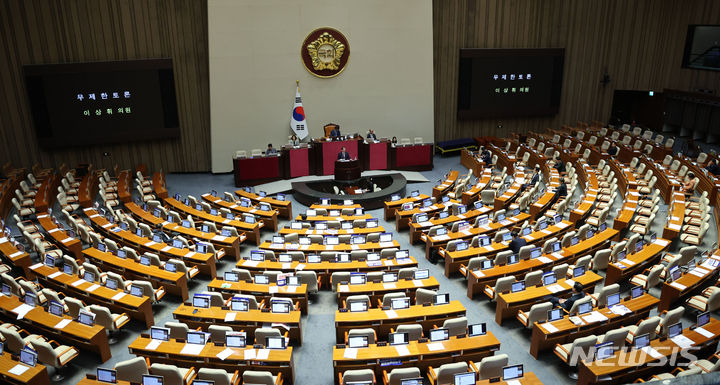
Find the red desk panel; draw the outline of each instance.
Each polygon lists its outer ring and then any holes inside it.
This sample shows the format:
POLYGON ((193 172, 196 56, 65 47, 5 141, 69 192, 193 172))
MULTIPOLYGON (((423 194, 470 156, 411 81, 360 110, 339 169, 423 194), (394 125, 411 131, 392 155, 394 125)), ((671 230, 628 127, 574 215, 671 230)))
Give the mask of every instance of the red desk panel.
POLYGON ((380 142, 376 143, 369 143, 369 170, 384 170, 388 168, 388 163, 387 150, 388 142, 380 142))
POLYGON ((432 145, 412 145, 410 146, 400 146, 395 148, 396 154, 396 160, 395 164, 396 168, 432 165, 432 145))
POLYGON ((276 156, 271 156, 267 157, 247 158, 238 159, 234 159, 234 169, 236 186, 242 183, 256 180, 277 179, 281 177, 279 163, 280 157, 276 156))
POLYGON ((285 150, 289 152, 290 178, 300 177, 309 175, 309 152, 308 148, 297 148, 295 149, 285 150))

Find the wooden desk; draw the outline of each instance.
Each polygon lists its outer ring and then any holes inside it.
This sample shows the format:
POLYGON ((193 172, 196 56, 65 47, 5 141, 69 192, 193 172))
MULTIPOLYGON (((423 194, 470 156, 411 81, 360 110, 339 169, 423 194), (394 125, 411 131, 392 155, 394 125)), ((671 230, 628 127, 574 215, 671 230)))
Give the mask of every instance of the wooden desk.
MULTIPOLYGON (((514 380, 504 381, 504 380, 497 382, 491 382, 491 380, 480 380, 476 382, 476 385, 491 385, 489 384, 498 385, 508 385, 512 383, 514 384, 529 385, 542 385, 542 383, 533 372, 526 372, 523 377, 514 380)), ((92 385, 90 384, 81 384, 84 385, 92 385)))
MULTIPOLYGON (((198 253, 188 249, 181 249, 173 247, 164 243, 157 243, 148 238, 139 236, 129 231, 123 230, 115 224, 108 222, 106 218, 97 213, 95 210, 86 208, 84 211, 93 224, 95 228, 106 236, 126 245, 132 245, 140 254, 145 251, 157 254, 161 260, 167 260, 173 258, 181 260, 189 267, 197 267, 201 273, 208 275, 213 279, 216 275, 216 256, 210 253, 198 253)), ((224 250, 220 250, 218 253, 222 252, 224 256, 224 250)))
POLYGON ((0 352, 0 381, 7 384, 24 385, 50 385, 50 381, 47 368, 38 362, 35 367, 30 367, 20 363, 17 359, 12 358, 11 352, 0 352), (26 366, 28 369, 20 375, 9 373, 10 369, 14 368, 17 365, 26 366))
POLYGON ((105 328, 99 325, 88 326, 72 320, 69 316, 58 317, 47 312, 43 307, 37 306, 26 313, 22 319, 17 319, 17 314, 13 310, 24 304, 16 296, 9 297, 2 295, 0 299, 0 313, 3 318, 28 330, 69 345, 98 353, 102 362, 105 362, 112 357, 105 328), (64 319, 71 320, 61 331, 54 327, 64 319))
POLYGON ((209 202, 214 206, 228 209, 232 212, 238 214, 251 214, 259 217, 259 218, 263 223, 265 228, 271 228, 273 232, 277 232, 278 218, 278 210, 273 210, 267 211, 259 209, 255 207, 244 207, 236 202, 231 203, 226 201, 221 198, 206 193, 201 195, 204 200, 209 202))
POLYGON ((362 227, 355 227, 351 229, 336 229, 316 230, 312 228, 292 229, 288 227, 284 227, 279 230, 278 234, 282 235, 293 234, 298 234, 299 236, 316 235, 365 235, 373 233, 383 233, 387 231, 383 227, 379 226, 374 228, 362 227))
POLYGON ((662 287, 660 301, 658 308, 659 312, 670 309, 673 303, 680 299, 688 296, 707 287, 707 283, 715 280, 719 270, 717 266, 713 266, 709 261, 720 262, 720 257, 716 254, 710 257, 707 261, 700 265, 696 265, 693 269, 683 273, 681 277, 671 283, 663 282, 662 287))
POLYGON ((271 197, 262 197, 257 194, 248 192, 244 190, 240 189, 235 191, 235 194, 240 197, 244 197, 249 199, 255 202, 265 202, 270 204, 274 208, 278 211, 278 215, 289 219, 293 218, 292 211, 291 201, 283 200, 278 200, 271 197))
POLYGON ((534 323, 532 330, 530 349, 530 354, 538 360, 543 351, 554 349, 555 345, 569 343, 578 338, 587 336, 592 334, 599 335, 611 330, 634 324, 648 317, 651 310, 655 308, 659 302, 658 298, 646 293, 635 299, 626 298, 619 303, 625 306, 632 312, 624 315, 614 313, 606 307, 602 308, 595 307, 593 310, 608 318, 606 321, 587 321, 584 316, 579 317, 585 322, 581 325, 575 325, 569 318, 567 314, 561 319, 551 322, 534 323))
POLYGON ((481 193, 488 185, 491 180, 492 176, 492 168, 488 168, 483 170, 481 174, 474 174, 479 176, 478 181, 471 188, 466 191, 462 192, 461 202, 466 205, 467 205, 475 201, 480 197, 481 193))
POLYGON ((635 215, 635 213, 638 207, 638 202, 640 195, 637 190, 633 189, 629 190, 627 196, 623 200, 623 204, 620 212, 615 218, 613 224, 613 228, 620 231, 628 227, 629 223, 635 215))
MULTIPOLYGON (((493 255, 488 259, 494 259, 494 255, 500 252, 508 249, 508 245, 504 243, 498 243, 492 242, 489 246, 469 247, 465 250, 459 251, 448 251, 444 248, 440 248, 439 253, 445 260, 445 276, 449 278, 452 273, 460 271, 461 265, 468 263, 470 259, 479 256, 488 256, 493 255)), ((565 232, 572 229, 573 223, 564 220, 557 225, 550 226, 543 230, 533 232, 523 237, 529 244, 527 245, 540 244, 553 237, 559 237, 565 232)))
POLYGON ((308 298, 307 285, 303 284, 299 286, 290 286, 286 285, 280 286, 276 284, 266 284, 266 285, 243 281, 237 282, 231 282, 216 278, 207 285, 209 291, 219 292, 223 294, 223 297, 227 299, 231 297, 235 294, 250 294, 255 296, 258 300, 265 299, 268 304, 270 298, 276 296, 289 298, 298 303, 303 314, 307 314, 308 308, 308 298))
POLYGON ((129 258, 124 259, 107 252, 102 252, 97 249, 91 247, 83 250, 85 257, 103 271, 114 271, 126 278, 132 278, 146 280, 152 283, 154 288, 164 287, 166 292, 179 296, 183 301, 188 299, 188 282, 186 274, 179 272, 172 273, 156 266, 147 266, 129 258))
POLYGON ((341 221, 339 222, 347 221, 351 222, 355 220, 364 220, 373 219, 372 215, 368 214, 364 214, 359 216, 353 215, 350 216, 346 215, 332 216, 328 215, 324 216, 319 215, 315 216, 308 216, 304 218, 300 215, 296 216, 295 221, 314 222, 341 221))
POLYGON ((50 236, 54 244, 64 251, 68 254, 73 256, 77 259, 82 257, 82 243, 80 239, 76 238, 71 238, 63 229, 58 227, 47 212, 43 212, 36 215, 39 224, 50 236))
POLYGON ((595 170, 594 170, 583 160, 579 160, 581 167, 576 167, 576 173, 580 181, 584 183, 584 193, 583 200, 579 203, 577 207, 570 212, 570 221, 574 223, 586 220, 595 204, 597 199, 597 194, 599 186, 595 170))
MULTIPOLYGON (((578 385, 627 383, 633 381, 637 378, 643 378, 655 373, 668 371, 668 366, 656 363, 660 358, 654 358, 644 351, 639 351, 633 348, 627 351, 618 351, 612 356, 600 362, 595 361, 591 362, 581 361, 578 365, 578 385)), ((707 355, 701 352, 715 352, 715 347, 720 336, 720 321, 713 319, 702 328, 714 335, 709 338, 694 330, 684 329, 682 335, 688 338, 694 342, 693 347, 700 347, 699 351, 694 349, 691 353, 700 357, 707 355)), ((650 346, 660 353, 663 359, 667 359, 669 355, 678 353, 678 346, 670 339, 663 341, 657 339, 650 341, 650 346)), ((682 355, 678 355, 682 363, 687 361, 682 355)))
MULTIPOLYGON (((98 381, 95 374, 92 374, 88 373, 85 378, 81 379, 77 384, 78 385, 105 385, 108 383, 104 382, 98 381)), ((117 380, 116 384, 119 385, 133 385, 130 381, 117 380)))
POLYGON ((440 184, 434 187, 432 193, 432 197, 439 198, 447 193, 456 183, 459 176, 459 171, 455 170, 450 170, 446 176, 445 180, 440 184))
POLYGON ((276 252, 301 251, 306 253, 319 253, 324 251, 341 252, 350 252, 356 250, 361 250, 374 251, 389 248, 399 248, 401 244, 396 240, 389 242, 367 242, 363 244, 357 244, 355 245, 343 243, 336 245, 325 245, 319 244, 301 245, 297 243, 271 244, 273 243, 266 241, 260 245, 260 249, 272 250, 276 252))
POLYGON ((24 269, 23 270, 26 275, 30 275, 29 267, 32 262, 29 254, 25 251, 19 251, 15 245, 4 235, 0 239, 0 255, 5 260, 11 263, 9 265, 24 269))
POLYGON ((134 177, 130 170, 122 170, 117 177, 116 187, 117 189, 118 200, 124 203, 132 202, 132 193, 133 179, 134 177))
POLYGON ((439 284, 435 277, 431 277, 423 280, 400 280, 390 283, 382 283, 368 282, 364 284, 356 285, 350 284, 338 285, 337 292, 337 299, 338 307, 342 307, 343 302, 348 296, 355 295, 368 295, 371 301, 370 306, 375 306, 379 300, 381 301, 384 295, 391 292, 404 292, 409 298, 414 298, 416 289, 419 288, 434 290, 439 289, 439 284))
POLYGON ((474 152, 464 147, 461 151, 460 161, 461 165, 473 171, 473 175, 477 176, 482 174, 485 169, 485 164, 476 156, 477 152, 474 152))
POLYGON ((459 221, 467 221, 471 223, 479 216, 490 213, 493 210, 487 206, 483 206, 479 209, 475 209, 468 211, 463 214, 451 215, 445 218, 433 218, 423 222, 414 222, 410 221, 409 223, 410 233, 409 231, 410 239, 410 243, 414 244, 420 241, 420 235, 427 232, 432 227, 438 225, 442 225, 446 226, 459 221))
POLYGON ((514 276, 520 280, 527 273, 531 271, 541 270, 545 271, 550 269, 554 266, 566 263, 573 263, 579 256, 586 255, 591 255, 595 251, 605 247, 618 232, 612 229, 606 229, 606 230, 593 236, 593 237, 580 242, 576 245, 563 249, 559 253, 546 254, 538 258, 520 261, 515 264, 494 266, 489 269, 470 271, 468 275, 468 289, 467 293, 468 297, 472 299, 474 295, 483 291, 486 285, 493 286, 500 277, 509 276, 514 276))
POLYGON ((658 238, 653 243, 645 245, 641 251, 627 256, 623 260, 609 264, 606 271, 606 276, 605 285, 609 285, 626 280, 657 263, 663 252, 667 250, 671 242, 662 238, 658 238))
POLYGON ((168 198, 168 192, 166 187, 165 174, 162 172, 154 172, 152 180, 152 186, 153 192, 161 201, 168 198))
POLYGON ((534 218, 538 218, 544 212, 549 208, 556 195, 555 190, 560 186, 560 176, 556 169, 552 168, 549 172, 548 182, 546 185, 544 194, 535 202, 529 207, 530 213, 534 218))
POLYGON ((416 197, 408 197, 394 201, 384 201, 384 212, 385 220, 388 221, 395 217, 395 211, 399 209, 403 204, 407 203, 411 203, 415 204, 429 198, 429 196, 425 194, 420 194, 416 197))
POLYGON ((414 214, 425 213, 430 216, 440 211, 444 211, 447 205, 454 203, 460 203, 456 201, 451 199, 447 204, 441 202, 437 202, 427 207, 415 207, 409 210, 396 209, 395 214, 396 230, 399 231, 404 229, 408 227, 414 214))
POLYGON ((452 301, 448 304, 431 306, 413 305, 406 309, 394 310, 394 313, 380 308, 369 308, 367 312, 344 312, 336 311, 335 316, 336 343, 344 343, 345 333, 352 329, 361 328, 371 328, 375 330, 379 340, 386 340, 391 329, 396 329, 398 325, 416 323, 422 325, 426 338, 433 325, 441 326, 444 320, 465 316, 467 309, 458 301, 452 301))
POLYGON ((426 243, 426 259, 430 260, 433 249, 438 249, 444 246, 449 242, 453 240, 469 239, 475 236, 485 234, 489 235, 494 233, 501 229, 508 228, 530 218, 529 214, 520 212, 518 215, 506 218, 505 220, 497 222, 490 222, 486 225, 479 227, 472 227, 469 229, 457 232, 450 232, 444 235, 435 236, 431 237, 424 234, 421 235, 421 239, 426 243))
POLYGON ((35 212, 40 213, 48 211, 48 208, 52 207, 55 202, 57 193, 57 188, 60 184, 61 178, 57 175, 53 173, 44 180, 42 182, 36 193, 34 202, 35 212))
POLYGON ((87 173, 82 179, 77 189, 78 195, 78 202, 80 205, 80 207, 91 207, 93 203, 94 199, 98 192, 98 187, 100 172, 96 171, 92 171, 87 173))
POLYGON ((218 260, 227 255, 235 256, 237 261, 241 258, 239 249, 239 245, 247 239, 245 233, 241 233, 236 237, 233 236, 227 237, 217 233, 206 233, 194 228, 187 228, 177 223, 169 222, 150 213, 144 210, 133 202, 125 203, 125 208, 134 216, 143 222, 153 227, 180 234, 186 237, 199 239, 205 242, 213 244, 218 252, 218 260))
POLYGON ((526 182, 524 172, 518 170, 514 175, 513 181, 510 187, 501 195, 495 197, 494 204, 494 209, 499 210, 508 207, 520 194, 521 186, 526 182))
POLYGON ((111 289, 96 283, 88 282, 76 276, 67 275, 57 268, 51 268, 43 264, 39 263, 30 267, 42 285, 76 298, 80 299, 89 304, 95 304, 107 307, 114 313, 125 313, 130 317, 145 323, 147 329, 154 325, 154 321, 150 298, 146 296, 138 297, 124 293, 122 289, 111 289), (121 298, 116 299, 116 295, 121 298))
POLYGON ((663 229, 662 237, 665 239, 672 240, 679 236, 682 226, 684 223, 684 216, 686 208, 685 194, 679 191, 675 191, 672 196, 672 201, 670 206, 666 223, 663 229))
POLYGON ((309 209, 319 209, 332 210, 353 209, 361 208, 363 207, 359 204, 355 203, 350 205, 338 204, 331 204, 327 205, 321 204, 312 204, 309 209))
POLYGON ((568 297, 571 293, 573 282, 578 282, 582 285, 584 289, 592 288, 604 278, 591 271, 587 271, 584 275, 576 278, 560 280, 555 284, 560 286, 561 290, 554 293, 545 286, 530 287, 523 291, 512 293, 501 293, 497 295, 496 313, 495 320, 498 325, 502 325, 502 321, 507 318, 515 317, 519 310, 528 311, 532 305, 540 302, 544 302, 544 298, 555 296, 561 298, 568 297))
POLYGON ((275 326, 283 332, 288 330, 288 338, 299 345, 302 345, 301 317, 301 311, 292 311, 286 314, 266 312, 256 309, 251 309, 246 312, 237 312, 224 307, 197 308, 188 303, 180 305, 173 313, 173 317, 179 321, 187 324, 191 330, 200 328, 204 331, 208 331, 208 325, 230 326, 236 331, 245 331, 247 335, 247 342, 250 346, 255 337, 254 333, 256 328, 275 326))
POLYGON ((290 347, 284 350, 269 349, 268 359, 257 359, 258 349, 249 348, 231 348, 232 354, 224 360, 218 359, 217 354, 225 350, 226 346, 217 346, 212 343, 207 344, 198 355, 188 355, 181 353, 185 343, 177 340, 164 341, 154 350, 147 349, 147 345, 152 341, 148 336, 142 335, 134 341, 128 347, 130 354, 148 358, 153 363, 162 363, 174 365, 181 367, 204 367, 224 369, 229 372, 250 370, 269 371, 274 373, 283 372, 283 379, 291 383, 294 383, 294 367, 292 353, 294 348, 290 347))
POLYGON ((381 364, 387 360, 398 360, 403 363, 398 367, 413 366, 420 368, 421 372, 426 372, 429 366, 437 367, 445 363, 461 361, 472 361, 479 362, 485 357, 492 356, 500 347, 500 343, 492 333, 489 332, 485 335, 460 338, 452 337, 446 341, 442 341, 442 349, 436 350, 429 349, 438 346, 431 342, 422 342, 412 341, 403 347, 407 348, 407 352, 402 352, 395 346, 388 345, 384 346, 379 346, 372 344, 365 348, 356 349, 355 358, 346 358, 346 348, 333 347, 333 361, 335 384, 338 385, 338 374, 350 369, 370 369, 374 371, 376 378, 382 378, 382 370, 386 368, 381 364))
POLYGON ((260 273, 267 270, 276 271, 291 272, 303 270, 314 271, 322 280, 323 287, 330 287, 330 279, 333 272, 367 272, 372 271, 395 270, 408 267, 417 267, 417 262, 413 256, 406 259, 383 259, 377 263, 369 263, 365 261, 335 262, 328 262, 310 263, 293 261, 288 263, 273 261, 257 261, 245 260, 237 262, 236 267, 246 269, 253 273, 260 273))
POLYGON ((176 211, 190 215, 197 220, 212 222, 216 224, 216 227, 229 226, 235 227, 239 233, 244 232, 248 239, 248 240, 253 241, 258 245, 260 244, 260 229, 264 226, 262 222, 257 222, 252 224, 234 219, 228 219, 217 215, 213 215, 186 205, 173 198, 167 198, 165 201, 166 204, 176 211))

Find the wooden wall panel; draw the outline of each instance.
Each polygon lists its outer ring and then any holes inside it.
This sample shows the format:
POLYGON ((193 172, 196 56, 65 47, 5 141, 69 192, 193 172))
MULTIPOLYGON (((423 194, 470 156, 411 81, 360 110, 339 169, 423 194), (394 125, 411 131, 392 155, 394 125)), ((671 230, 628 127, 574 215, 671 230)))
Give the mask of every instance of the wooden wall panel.
POLYGON ((683 69, 681 63, 688 24, 717 24, 720 19, 720 0, 602 0, 433 0, 435 113, 435 140, 488 135, 505 136, 511 131, 524 132, 592 120, 607 121, 611 112, 613 89, 661 90, 667 88, 686 90, 706 88, 720 91, 720 72, 683 69), (566 48, 563 88, 559 113, 551 117, 458 121, 456 117, 458 56, 461 48, 566 48), (606 69, 612 80, 606 87, 600 81, 606 69))
POLYGON ((88 162, 100 167, 111 167, 115 164, 128 168, 144 162, 152 170, 191 172, 210 170, 210 138, 207 24, 207 1, 201 0, 1 0, 0 7, 0 165, 8 161, 19 166, 30 166, 36 162, 44 166, 57 166, 64 162, 70 166, 88 162), (104 146, 70 148, 48 151, 38 148, 22 76, 22 65, 29 64, 136 59, 167 57, 173 58, 181 134, 179 139, 130 143, 104 146), (109 157, 102 156, 107 150, 109 157))

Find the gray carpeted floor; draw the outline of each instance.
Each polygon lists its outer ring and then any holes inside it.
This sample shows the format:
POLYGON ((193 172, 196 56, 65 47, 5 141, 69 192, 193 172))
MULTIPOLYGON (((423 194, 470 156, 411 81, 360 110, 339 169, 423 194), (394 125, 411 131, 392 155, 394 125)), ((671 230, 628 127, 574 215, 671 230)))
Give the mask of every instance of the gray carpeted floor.
MULTIPOLYGON (((429 263, 424 257, 424 245, 409 246, 408 233, 404 232, 394 234, 403 247, 410 249, 422 268, 429 268, 440 283, 440 292, 450 292, 451 299, 461 301, 467 309, 467 317, 471 323, 486 322, 488 328, 501 342, 500 352, 510 355, 510 364, 523 363, 527 372, 534 372, 544 384, 571 384, 576 382, 567 377, 568 370, 552 352, 546 352, 538 361, 529 355, 530 333, 514 320, 507 321, 501 328, 494 321, 494 305, 483 299, 469 300, 466 295, 466 285, 462 277, 445 278, 442 262, 436 265, 429 263)), ((334 343, 334 313, 337 307, 333 293, 325 291, 311 298, 309 313, 303 320, 303 346, 295 349, 294 358, 297 384, 304 385, 332 384, 332 347, 334 343)), ((144 326, 134 320, 120 336, 118 343, 112 346, 112 358, 102 365, 94 354, 82 353, 67 372, 67 378, 61 383, 74 385, 88 372, 94 372, 97 366, 112 367, 117 362, 134 357, 128 353, 127 346, 144 330, 144 326)), ((219 192, 235 190, 232 174, 215 175, 204 173, 200 174, 167 174, 167 187, 171 194, 178 193, 197 196, 214 189, 219 192)), ((435 170, 422 173, 430 182, 409 184, 408 189, 418 189, 422 192, 430 193, 433 187, 449 170, 456 169, 464 173, 468 171, 459 164, 459 157, 442 158, 435 156, 435 170)), ((169 296, 154 308, 156 325, 162 325, 172 319, 172 311, 181 303, 177 298, 169 296)), ((380 219, 382 227, 395 232, 395 223, 385 223, 381 209, 369 211, 373 216, 380 219)), ((661 234, 667 206, 662 205, 653 229, 661 234)), ((191 287, 191 293, 203 290, 210 279, 200 276, 191 287)), ((712 220, 712 227, 705 237, 708 241, 703 245, 702 250, 706 250, 717 236, 717 230, 712 220)), ((234 267, 234 261, 227 259, 218 264, 218 275, 234 267)), ((305 211, 305 207, 293 200, 294 213, 305 211)), ((242 253, 249 253, 253 246, 242 246, 242 253)), ((263 239, 270 238, 272 234, 264 231, 263 239)), ((619 208, 621 203, 619 198, 613 208, 619 208)), ((651 293, 659 297, 659 289, 651 293)), ((576 197, 581 195, 579 188, 575 193, 576 197)))

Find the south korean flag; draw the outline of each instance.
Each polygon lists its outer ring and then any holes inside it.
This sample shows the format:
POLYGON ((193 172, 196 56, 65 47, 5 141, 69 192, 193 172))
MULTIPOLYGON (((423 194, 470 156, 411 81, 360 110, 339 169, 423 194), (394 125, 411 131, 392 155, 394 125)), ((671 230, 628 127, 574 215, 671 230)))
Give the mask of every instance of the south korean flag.
POLYGON ((290 123, 291 130, 295 133, 299 140, 304 140, 308 135, 308 131, 306 123, 306 118, 302 102, 298 83, 296 90, 296 95, 290 123))

